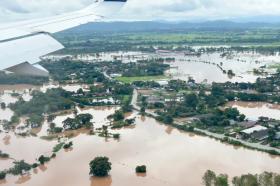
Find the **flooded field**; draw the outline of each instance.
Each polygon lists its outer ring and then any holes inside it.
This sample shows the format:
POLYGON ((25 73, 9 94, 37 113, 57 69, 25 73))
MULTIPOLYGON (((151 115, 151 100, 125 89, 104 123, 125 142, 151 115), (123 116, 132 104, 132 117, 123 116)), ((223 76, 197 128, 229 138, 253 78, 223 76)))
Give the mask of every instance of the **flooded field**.
MULTIPOLYGON (((152 119, 139 116, 134 113, 126 116, 131 118, 136 116, 136 125, 118 130, 111 130, 112 133, 120 133, 120 139, 104 138, 97 135, 89 135, 89 130, 83 130, 71 131, 59 136, 71 136, 70 140, 73 141, 74 147, 69 151, 61 150, 54 159, 45 165, 31 171, 31 173, 20 177, 8 175, 7 179, 0 182, 0 185, 7 186, 13 185, 32 186, 47 186, 51 185, 70 186, 84 185, 95 186, 128 186, 135 185, 159 186, 166 185, 171 186, 194 185, 201 185, 201 178, 205 171, 209 169, 213 170, 218 173, 226 173, 232 176, 248 173, 260 173, 264 171, 280 172, 280 158, 271 156, 265 153, 258 152, 221 143, 207 137, 203 137, 180 131, 176 129, 161 124, 152 119), (109 157, 112 164, 112 170, 109 177, 105 178, 90 178, 89 173, 89 162, 97 156, 105 156, 109 157), (148 172, 144 175, 135 174, 135 166, 146 164, 148 172)), ((12 131, 5 133, 0 133, 0 150, 10 155, 11 159, 0 159, 0 165, 1 169, 7 169, 12 166, 14 160, 24 160, 29 163, 34 163, 40 155, 44 155, 51 156, 53 147, 58 143, 58 139, 46 140, 41 137, 48 135, 49 123, 45 122, 41 128, 32 130, 35 135, 23 137, 17 135, 12 131)), ((118 107, 89 107, 91 108, 81 109, 77 108, 78 113, 89 113, 93 115, 94 128, 98 128, 109 123, 106 117, 114 112, 118 107)), ((13 88, 4 91, 1 96, 1 100, 11 103, 18 100, 10 95, 15 92, 20 92, 24 95, 29 95, 29 89, 38 89, 38 87, 29 87, 17 89, 13 88)), ((60 114, 53 120, 58 126, 62 126, 62 121, 69 117, 75 117, 71 110, 70 112, 60 114)), ((8 120, 13 114, 10 109, 0 110, 0 118, 8 120)), ((48 89, 59 85, 44 85, 40 90, 44 91, 48 89)), ((263 107, 276 110, 279 109, 260 104, 263 107)), ((72 91, 76 90, 76 86, 72 87, 70 86, 72 91)), ((267 110, 267 113, 271 113, 271 110, 267 110)), ((258 113, 264 113, 263 110, 258 113)))
MULTIPOLYGON (((74 145, 73 150, 69 152, 63 151, 57 154, 57 157, 43 167, 38 168, 37 172, 21 177, 15 177, 9 176, 2 185, 12 185, 16 184, 32 186, 47 186, 51 185, 70 186, 82 185, 97 186, 139 186, 137 185, 158 186, 167 185, 171 186, 194 185, 201 185, 201 177, 208 168, 219 173, 227 173, 233 176, 245 173, 259 173, 266 171, 280 172, 280 158, 270 156, 264 153, 234 147, 230 145, 226 145, 212 139, 206 137, 202 137, 179 131, 175 129, 159 124, 153 119, 145 118, 138 116, 135 128, 129 128, 116 131, 122 135, 119 140, 101 138, 101 137, 82 134, 72 139, 74 145), (104 179, 90 178, 88 174, 89 170, 89 163, 95 156, 108 156, 112 163, 112 170, 109 177, 104 179), (139 175, 135 174, 135 166, 144 164, 147 165, 148 171, 146 175, 139 175)), ((23 158, 31 160, 35 152, 39 154, 48 151, 53 142, 42 141, 40 146, 37 141, 32 138, 28 139, 18 139, 11 137, 10 142, 10 150, 6 147, 4 150, 23 158)), ((3 139, 0 147, 9 145, 5 145, 3 139)), ((2 139, 6 136, 1 134, 2 139)))
MULTIPOLYGON (((179 79, 188 80, 190 76, 195 80, 200 83, 225 82, 229 81, 232 82, 254 82, 258 77, 262 77, 264 76, 255 75, 253 72, 254 69, 259 69, 260 67, 280 62, 280 56, 277 55, 273 56, 266 56, 258 54, 252 53, 234 53, 230 56, 226 57, 221 57, 222 53, 215 52, 217 53, 207 53, 200 56, 177 56, 175 62, 171 62, 170 64, 172 68, 168 73, 175 79, 179 79), (232 70, 235 76, 230 76, 226 73, 222 72, 224 71, 229 72, 227 71, 232 70)), ((269 73, 274 71, 270 69, 265 69, 269 73)))
MULTIPOLYGON (((155 53, 131 52, 124 52, 120 51, 120 52, 89 54, 70 56, 71 59, 89 62, 111 61, 120 60, 124 63, 132 62, 136 62, 139 60, 143 60, 159 58, 174 58, 175 60, 167 63, 171 65, 171 70, 167 71, 167 75, 168 75, 175 79, 188 80, 190 76, 199 83, 226 82, 228 81, 233 82, 254 82, 257 78, 262 76, 253 74, 253 70, 272 65, 280 62, 280 58, 279 53, 272 55, 265 55, 253 52, 233 52, 224 56, 222 52, 203 53, 199 56, 193 55, 188 55, 184 52, 158 51, 155 53), (236 76, 229 76, 222 70, 227 72, 231 69, 236 76)), ((61 56, 47 56, 48 59, 57 60, 61 58, 61 56)), ((274 69, 265 68, 265 71, 269 73, 274 72, 274 69)), ((199 46, 194 49, 198 50, 199 46)))
MULTIPOLYGON (((120 139, 104 138, 97 135, 90 135, 89 130, 85 129, 58 134, 64 140, 69 139, 74 143, 73 148, 69 150, 62 150, 48 163, 33 170, 28 174, 19 177, 8 175, 5 181, 0 181, 0 185, 7 186, 15 185, 30 186, 47 186, 51 185, 68 186, 133 186, 181 186, 185 185, 196 186, 202 185, 201 179, 206 170, 210 169, 218 173, 226 173, 232 177, 249 173, 254 174, 268 171, 280 173, 280 157, 271 156, 265 153, 225 144, 210 138, 187 133, 162 124, 153 119, 140 116, 133 112, 129 117, 136 117, 136 125, 116 130, 110 130, 111 133, 120 133, 120 139), (112 170, 108 178, 90 178, 89 173, 89 162, 97 156, 108 156, 112 164, 112 170), (147 174, 135 174, 136 165, 147 165, 147 174)), ((169 73, 172 77, 187 80, 191 75, 196 81, 210 83, 214 81, 218 82, 233 81, 253 81, 258 77, 249 72, 253 69, 263 65, 276 62, 280 56, 261 56, 257 57, 251 56, 240 60, 238 55, 230 59, 220 58, 220 54, 213 54, 204 54, 199 57, 178 54, 174 55, 176 61, 168 63, 173 67, 169 73), (214 64, 220 64, 226 70, 232 69, 237 75, 231 78, 226 75, 214 64)), ((45 121, 42 127, 32 130, 32 134, 25 137, 16 135, 14 131, 0 132, 0 150, 10 155, 10 159, 0 159, 0 170, 10 168, 15 160, 24 160, 28 163, 34 163, 40 155, 50 156, 54 146, 58 144, 58 138, 46 140, 48 133, 49 123, 45 121)), ((60 87, 68 91, 76 91, 81 88, 88 91, 88 85, 61 85, 52 82, 41 87, 25 85, 19 86, 0 86, 0 101, 8 104, 16 102, 19 98, 18 93, 27 101, 32 98, 31 90, 39 90, 44 92, 51 88, 56 88, 60 87)), ((260 115, 280 120, 280 106, 263 103, 232 102, 227 105, 237 108, 251 120, 257 120, 260 115)), ((77 108, 77 114, 88 113, 93 116, 92 122, 95 128, 99 128, 110 123, 107 117, 115 112, 118 107, 88 107, 84 109, 77 108)), ((73 110, 58 114, 53 121, 58 127, 62 127, 62 122, 68 118, 74 118, 73 110)), ((10 120, 13 114, 10 108, 0 109, 0 120, 10 120)), ((145 55, 130 53, 131 57, 123 56, 123 58, 128 60, 141 58, 154 57, 154 55, 145 55)), ((156 55, 164 58, 164 54, 156 54, 156 55)))
POLYGON ((236 108, 243 114, 245 114, 248 119, 256 121, 261 116, 270 118, 280 120, 280 105, 274 104, 265 103, 261 102, 246 102, 238 101, 236 102, 231 102, 226 106, 230 106, 236 108))

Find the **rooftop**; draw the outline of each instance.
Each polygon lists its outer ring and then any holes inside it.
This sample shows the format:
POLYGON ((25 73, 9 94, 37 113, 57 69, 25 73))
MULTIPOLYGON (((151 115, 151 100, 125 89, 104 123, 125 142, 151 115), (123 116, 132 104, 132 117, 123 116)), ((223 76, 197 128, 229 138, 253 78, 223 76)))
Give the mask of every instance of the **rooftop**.
POLYGON ((252 134, 252 133, 261 131, 266 130, 267 130, 267 128, 259 125, 256 126, 251 128, 246 129, 240 132, 242 132, 248 134, 252 134))

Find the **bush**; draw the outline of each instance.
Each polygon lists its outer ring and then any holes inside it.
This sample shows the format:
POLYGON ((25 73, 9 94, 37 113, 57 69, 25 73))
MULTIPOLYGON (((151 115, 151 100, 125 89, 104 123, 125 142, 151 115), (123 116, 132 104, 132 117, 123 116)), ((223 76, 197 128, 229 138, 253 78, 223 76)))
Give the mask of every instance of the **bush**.
POLYGON ((119 139, 120 138, 120 134, 113 134, 113 138, 115 139, 119 139))
POLYGON ((146 166, 144 165, 140 166, 137 166, 136 169, 136 173, 146 173, 146 166))
POLYGON ((73 142, 69 142, 69 143, 64 145, 63 147, 64 149, 68 149, 72 147, 73 146, 73 142))
POLYGON ((64 143, 60 143, 58 144, 54 147, 52 152, 55 153, 59 152, 64 145, 64 143))
POLYGON ((14 162, 14 167, 8 170, 8 173, 15 175, 22 175, 23 173, 28 171, 31 170, 32 166, 31 165, 27 163, 22 160, 23 161, 20 161, 14 162))
POLYGON ((41 165, 45 164, 45 163, 50 161, 50 158, 48 157, 46 157, 42 155, 38 158, 38 162, 39 161, 41 165))
POLYGON ((90 165, 90 175, 93 175, 99 177, 103 177, 108 176, 108 174, 111 169, 111 163, 109 162, 109 158, 105 157, 96 157, 95 159, 91 161, 89 165, 90 165))
POLYGON ((39 165, 37 163, 33 163, 35 164, 32 164, 32 168, 34 169, 38 167, 39 165))
POLYGON ((9 158, 9 154, 5 153, 4 154, 1 150, 0 153, 0 158, 9 158))
POLYGON ((2 180, 6 178, 6 172, 2 172, 4 171, 0 172, 0 180, 2 180))

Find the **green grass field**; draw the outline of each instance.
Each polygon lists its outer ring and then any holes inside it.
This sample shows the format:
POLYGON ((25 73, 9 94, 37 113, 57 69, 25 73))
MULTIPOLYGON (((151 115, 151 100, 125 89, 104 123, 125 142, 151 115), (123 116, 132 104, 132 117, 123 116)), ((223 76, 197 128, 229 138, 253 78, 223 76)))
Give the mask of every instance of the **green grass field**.
POLYGON ((133 83, 135 81, 152 81, 165 80, 169 78, 167 76, 163 76, 163 75, 161 76, 144 76, 128 77, 120 77, 114 78, 117 80, 124 83, 133 83))

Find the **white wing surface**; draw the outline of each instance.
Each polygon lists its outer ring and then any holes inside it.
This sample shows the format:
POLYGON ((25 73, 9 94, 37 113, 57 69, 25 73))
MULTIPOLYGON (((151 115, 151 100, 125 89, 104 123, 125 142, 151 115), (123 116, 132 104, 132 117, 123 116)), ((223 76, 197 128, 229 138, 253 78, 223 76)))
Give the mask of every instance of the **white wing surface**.
MULTIPOLYGON (((51 34, 91 22, 99 21, 117 12, 124 4, 127 0, 99 0, 101 1, 96 1, 88 7, 79 11, 51 17, 39 19, 18 22, 5 24, 0 24, 0 70, 7 70, 15 69, 13 67, 24 63, 25 67, 27 63, 32 64, 39 62, 41 57, 50 53, 64 48, 61 44, 52 37, 51 34)), ((17 73, 21 73, 20 72, 17 67, 17 73)), ((24 68, 25 74, 27 68, 24 68)))

